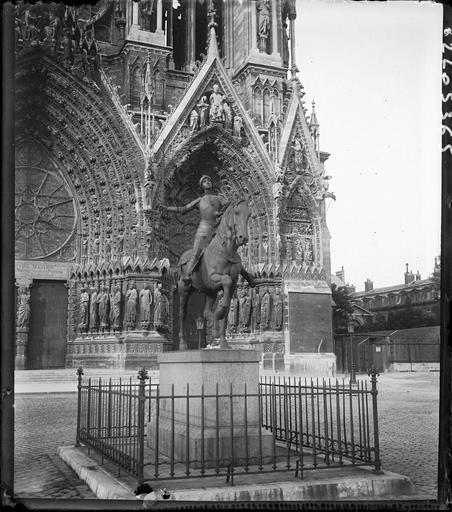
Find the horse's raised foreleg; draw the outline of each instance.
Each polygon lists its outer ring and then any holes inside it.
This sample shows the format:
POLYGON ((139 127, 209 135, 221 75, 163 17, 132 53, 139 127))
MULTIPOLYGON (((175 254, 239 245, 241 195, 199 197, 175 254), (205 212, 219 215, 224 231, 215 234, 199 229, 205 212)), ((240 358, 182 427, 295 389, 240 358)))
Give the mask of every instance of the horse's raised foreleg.
POLYGON ((184 335, 184 326, 187 310, 187 305, 191 287, 186 285, 181 278, 178 283, 179 301, 179 350, 187 350, 188 348, 184 335))

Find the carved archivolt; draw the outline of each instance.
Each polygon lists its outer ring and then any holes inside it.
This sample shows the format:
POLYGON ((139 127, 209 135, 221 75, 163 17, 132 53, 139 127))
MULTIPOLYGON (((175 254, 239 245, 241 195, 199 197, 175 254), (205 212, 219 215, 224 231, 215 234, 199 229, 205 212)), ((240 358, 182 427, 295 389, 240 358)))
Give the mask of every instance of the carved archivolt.
MULTIPOLYGON (((195 198, 200 192, 197 188, 197 181, 202 174, 212 174, 216 185, 226 197, 235 198, 246 193, 251 196, 252 214, 249 225, 250 244, 245 255, 245 261, 267 261, 270 256, 275 254, 275 239, 273 206, 269 182, 264 179, 256 162, 252 160, 253 151, 248 145, 245 149, 233 136, 220 127, 214 127, 192 137, 182 138, 180 144, 175 152, 167 156, 160 166, 160 182, 156 194, 160 202, 183 203, 195 198), (264 234, 266 239, 262 245, 264 234)), ((191 219, 190 215, 177 217, 171 227, 169 235, 173 242, 170 246, 170 257, 174 262, 182 248, 189 244, 189 240, 196 227, 197 219, 195 213, 191 219)))
MULTIPOLYGON (((40 143, 18 154, 17 178, 24 188, 27 180, 31 183, 44 181, 44 186, 39 193, 49 196, 57 194, 60 201, 73 196, 75 207, 79 212, 79 239, 74 247, 78 260, 98 260, 106 256, 118 257, 137 245, 137 239, 144 242, 138 246, 145 248, 145 231, 140 182, 144 164, 133 137, 115 114, 115 107, 107 96, 83 83, 49 60, 28 58, 18 61, 16 77, 16 131, 18 140, 34 139, 40 143), (39 170, 31 159, 37 157, 31 153, 41 146, 42 154, 52 153, 53 164, 39 170), (34 178, 25 170, 33 168, 34 178), (58 179, 61 186, 56 193, 57 186, 58 179), (54 187, 47 191, 46 186, 54 187)), ((69 223, 75 220, 74 207, 66 206, 63 213, 67 217, 60 217, 57 223, 67 239, 69 235, 69 223)), ((17 227, 23 234, 29 218, 37 216, 39 212, 24 206, 17 227)), ((33 249, 33 257, 42 257, 58 249, 55 245, 49 248, 33 249)), ((61 234, 54 243, 61 246, 64 242, 61 234)), ((47 208, 46 218, 40 217, 44 222, 49 222, 47 208)), ((56 231, 53 225, 47 224, 47 229, 56 231)), ((44 224, 39 221, 38 228, 44 224)), ((55 215, 62 213, 56 210, 55 215)))

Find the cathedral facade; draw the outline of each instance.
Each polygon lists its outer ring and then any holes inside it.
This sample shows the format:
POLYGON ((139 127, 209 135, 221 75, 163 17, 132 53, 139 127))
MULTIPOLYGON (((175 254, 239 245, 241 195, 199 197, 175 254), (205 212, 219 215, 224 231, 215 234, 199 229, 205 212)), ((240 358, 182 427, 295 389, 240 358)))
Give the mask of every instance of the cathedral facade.
MULTIPOLYGON (((209 174, 216 191, 230 200, 247 196, 251 209, 248 244, 239 250, 244 268, 255 278, 255 288, 240 280, 228 314, 228 338, 232 347, 260 350, 265 365, 282 358, 287 368, 333 372, 330 276, 330 237, 326 223, 325 199, 333 198, 323 164, 330 155, 319 150, 319 126, 314 108, 308 113, 295 59, 295 0, 102 0, 94 5, 35 4, 19 3, 16 7, 16 219, 17 350, 16 369, 67 367, 130 368, 155 365, 158 352, 178 349, 178 296, 176 287, 179 256, 191 246, 199 220, 195 210, 184 215, 167 212, 162 206, 184 206, 200 196, 199 179, 209 174)), ((199 348, 196 321, 203 309, 203 297, 195 293, 189 305, 187 333, 189 350, 199 348)), ((203 344, 211 340, 211 326, 204 325, 203 344)))

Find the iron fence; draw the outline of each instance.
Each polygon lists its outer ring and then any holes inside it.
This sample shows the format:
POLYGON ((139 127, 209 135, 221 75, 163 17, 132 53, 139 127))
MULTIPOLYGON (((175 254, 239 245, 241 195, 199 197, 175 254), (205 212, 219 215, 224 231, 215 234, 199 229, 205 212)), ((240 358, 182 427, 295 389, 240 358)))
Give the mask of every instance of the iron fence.
POLYGON ((346 382, 337 380, 289 378, 264 378, 261 383, 264 404, 263 413, 263 427, 275 431, 275 438, 286 444, 288 457, 292 446, 302 446, 300 466, 304 466, 303 460, 308 453, 312 459, 312 466, 344 464, 344 458, 354 464, 373 464, 377 472, 381 469, 379 443, 376 378, 377 374, 374 370, 371 374, 371 386, 369 390, 367 381, 346 382))
POLYGON ((243 390, 231 385, 228 390, 219 390, 218 385, 193 389, 187 384, 183 392, 175 393, 174 384, 162 394, 159 384, 150 381, 145 369, 140 370, 137 381, 83 380, 83 369, 78 368, 77 446, 82 443, 99 454, 117 466, 119 475, 124 470, 137 478, 138 483, 151 480, 215 476, 223 476, 233 485, 234 475, 285 471, 293 472, 295 477, 303 478, 304 471, 319 468, 339 467, 345 464, 360 465, 374 465, 375 473, 381 470, 378 435, 377 392, 377 372, 371 371, 371 387, 361 380, 355 385, 342 381, 272 378, 264 378, 252 389, 244 385, 243 390))

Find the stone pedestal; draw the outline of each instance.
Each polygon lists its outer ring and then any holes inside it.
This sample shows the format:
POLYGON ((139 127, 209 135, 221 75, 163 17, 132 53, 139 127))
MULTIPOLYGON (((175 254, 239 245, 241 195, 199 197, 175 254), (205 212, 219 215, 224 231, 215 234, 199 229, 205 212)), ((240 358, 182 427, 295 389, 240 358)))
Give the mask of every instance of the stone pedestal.
MULTIPOLYGON (((203 459, 205 468, 213 467, 217 464, 223 467, 229 465, 232 459, 234 464, 244 464, 247 455, 250 464, 267 463, 270 459, 272 438, 270 433, 261 429, 261 419, 259 413, 258 394, 259 364, 260 356, 253 350, 204 349, 199 351, 182 351, 160 354, 158 358, 160 367, 160 392, 158 423, 158 445, 160 454, 168 458, 174 453, 175 462, 185 462, 188 457, 192 467, 201 467, 203 459), (178 398, 171 398, 173 392, 178 398), (231 385, 233 396, 231 400, 231 385), (244 398, 245 390, 248 396, 244 398)), ((156 445, 157 415, 154 400, 152 419, 148 427, 148 446, 153 450, 156 445)))
POLYGON ((334 353, 298 353, 294 354, 287 354, 284 356, 285 370, 299 374, 300 377, 334 377, 336 373, 336 357, 334 353))
POLYGON ((28 341, 28 328, 18 328, 16 331, 16 343, 15 366, 15 370, 22 370, 26 369, 26 353, 28 341))
POLYGON ((103 368, 125 370, 137 370, 143 367, 149 370, 158 370, 157 355, 168 349, 171 345, 162 335, 155 331, 130 331, 116 335, 112 333, 82 334, 67 346, 66 367, 103 368))

